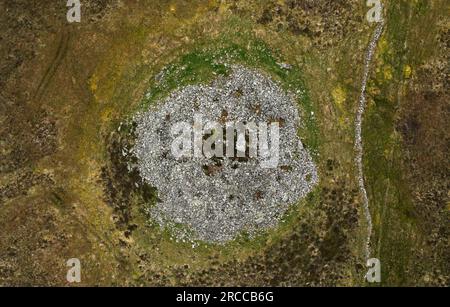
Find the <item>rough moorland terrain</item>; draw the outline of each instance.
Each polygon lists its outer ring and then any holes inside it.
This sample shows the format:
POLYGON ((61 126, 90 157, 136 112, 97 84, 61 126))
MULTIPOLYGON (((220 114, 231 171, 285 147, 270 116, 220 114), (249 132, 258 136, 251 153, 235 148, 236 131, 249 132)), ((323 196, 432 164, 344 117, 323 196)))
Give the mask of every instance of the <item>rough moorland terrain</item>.
MULTIPOLYGON (((366 271, 364 255, 365 225, 354 163, 354 124, 366 49, 374 26, 366 21, 367 6, 360 0, 210 1, 82 1, 82 22, 69 24, 66 19, 65 1, 21 1, 0 1, 0 285, 66 285, 67 258, 80 258, 82 265, 82 285, 364 285, 363 277, 366 271), (174 241, 169 230, 160 228, 149 220, 145 207, 159 200, 155 188, 134 184, 141 179, 137 170, 130 170, 122 152, 133 145, 133 126, 122 125, 136 110, 184 85, 209 82, 225 71, 214 62, 218 58, 263 70, 288 89, 307 89, 298 104, 306 126, 298 133, 317 165, 320 180, 312 193, 291 209, 279 227, 253 238, 243 236, 225 245, 204 244, 193 249, 191 244, 174 241), (280 68, 280 63, 289 63, 290 71, 280 68), (163 69, 166 73, 163 81, 158 76, 163 69)), ((449 121, 449 4, 444 0, 384 1, 385 29, 377 48, 368 85, 368 102, 363 124, 365 180, 374 227, 370 252, 382 262, 382 285, 449 285, 449 121)))

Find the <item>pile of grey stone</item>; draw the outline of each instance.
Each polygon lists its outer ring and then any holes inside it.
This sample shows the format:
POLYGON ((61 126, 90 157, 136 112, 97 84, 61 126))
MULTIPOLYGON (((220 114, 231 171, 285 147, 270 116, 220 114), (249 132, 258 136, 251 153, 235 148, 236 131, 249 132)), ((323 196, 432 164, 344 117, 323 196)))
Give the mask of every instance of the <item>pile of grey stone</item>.
POLYGON ((317 170, 307 150, 303 147, 298 135, 301 122, 295 96, 283 90, 280 85, 263 72, 232 64, 230 75, 219 77, 207 85, 190 85, 174 91, 166 98, 153 104, 146 110, 135 115, 136 129, 136 142, 132 152, 137 159, 137 167, 143 180, 157 189, 159 201, 147 210, 151 219, 162 227, 168 227, 176 240, 195 242, 199 240, 211 243, 225 243, 243 232, 251 235, 276 226, 291 205, 297 204, 311 190, 318 180, 317 170), (276 167, 266 168, 260 167, 264 157, 248 157, 240 158, 195 156, 176 158, 172 153, 171 148, 174 138, 170 129, 179 122, 194 124, 194 117, 200 114, 205 121, 228 122, 279 122, 279 159, 276 167))

